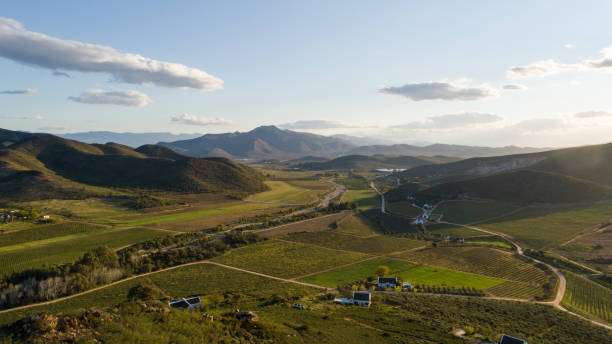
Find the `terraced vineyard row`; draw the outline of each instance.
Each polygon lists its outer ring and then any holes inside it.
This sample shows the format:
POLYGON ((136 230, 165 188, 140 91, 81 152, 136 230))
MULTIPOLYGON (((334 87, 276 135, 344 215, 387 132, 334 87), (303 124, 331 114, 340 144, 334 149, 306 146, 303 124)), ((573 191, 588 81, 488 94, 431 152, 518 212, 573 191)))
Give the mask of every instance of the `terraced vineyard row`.
POLYGON ((12 232, 0 235, 0 247, 2 247, 35 241, 64 236, 73 234, 82 233, 102 228, 101 226, 78 222, 66 222, 62 223, 36 226, 30 229, 12 232))
POLYGON ((608 323, 612 323, 612 291, 573 273, 564 271, 567 282, 567 287, 566 292, 562 301, 562 305, 572 310, 582 314, 602 320, 608 323))
POLYGON ((483 247, 440 247, 438 248, 431 248, 405 253, 398 256, 399 257, 423 264, 428 264, 461 271, 473 273, 527 283, 537 287, 549 281, 546 273, 532 264, 523 261, 508 253, 483 247))
POLYGON ((531 299, 536 297, 542 295, 542 289, 536 286, 524 283, 511 281, 507 281, 503 283, 485 290, 494 296, 503 297, 525 299, 531 299))

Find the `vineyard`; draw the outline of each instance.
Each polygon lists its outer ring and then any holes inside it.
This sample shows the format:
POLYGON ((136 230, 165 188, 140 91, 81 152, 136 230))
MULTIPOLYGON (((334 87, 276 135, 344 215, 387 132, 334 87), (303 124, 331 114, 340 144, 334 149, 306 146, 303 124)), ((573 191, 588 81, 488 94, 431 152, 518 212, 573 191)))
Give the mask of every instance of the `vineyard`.
POLYGON ((63 223, 46 225, 39 225, 31 229, 23 230, 12 232, 6 234, 0 235, 0 247, 4 247, 41 240, 66 236, 87 232, 102 228, 103 227, 84 223, 74 222, 67 222, 63 223))
POLYGON ((612 291, 571 272, 563 271, 567 281, 567 287, 566 292, 562 301, 562 305, 575 312, 610 323, 612 323, 612 291))
POLYGON ((397 256, 417 263, 432 265, 465 272, 474 273, 504 279, 509 281, 487 290, 497 296, 524 298, 530 298, 543 294, 543 286, 549 283, 550 278, 547 273, 530 263, 524 261, 509 253, 484 247, 442 247, 438 248, 429 248, 405 253, 397 256))

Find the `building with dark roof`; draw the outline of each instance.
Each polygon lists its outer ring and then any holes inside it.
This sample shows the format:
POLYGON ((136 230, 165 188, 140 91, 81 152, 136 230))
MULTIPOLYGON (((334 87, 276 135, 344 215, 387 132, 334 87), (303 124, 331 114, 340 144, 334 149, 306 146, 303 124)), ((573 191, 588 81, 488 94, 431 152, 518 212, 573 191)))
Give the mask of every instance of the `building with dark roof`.
POLYGON ((527 341, 517 338, 504 334, 503 334, 499 342, 499 344, 528 344, 527 341))
POLYGON ((395 288, 398 282, 397 277, 378 277, 377 286, 383 288, 395 288))
POLYGON ((353 304, 364 306, 369 306, 371 303, 371 296, 370 292, 366 291, 354 291, 353 294, 353 304))
POLYGON ((196 297, 184 298, 177 300, 172 300, 169 302, 169 306, 174 308, 183 309, 193 309, 198 308, 202 306, 200 297, 198 296, 194 296, 196 297))

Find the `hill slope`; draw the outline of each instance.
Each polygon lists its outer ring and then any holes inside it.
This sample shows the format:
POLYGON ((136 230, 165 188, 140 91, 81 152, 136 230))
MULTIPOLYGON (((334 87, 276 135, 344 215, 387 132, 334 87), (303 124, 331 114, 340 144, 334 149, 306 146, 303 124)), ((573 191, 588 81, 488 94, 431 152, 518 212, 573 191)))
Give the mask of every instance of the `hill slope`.
POLYGON ((456 160, 455 158, 443 157, 420 157, 402 156, 396 157, 376 156, 350 155, 337 158, 332 160, 320 162, 311 162, 297 165, 297 167, 310 170, 355 170, 366 171, 378 169, 401 169, 452 161, 456 160))
POLYGON ((204 159, 187 157, 171 152, 167 148, 143 147, 139 151, 117 144, 95 145, 69 140, 46 134, 34 134, 8 147, 0 149, 0 194, 6 197, 39 198, 70 196, 96 191, 90 187, 119 187, 194 192, 210 192, 229 193, 239 195, 260 191, 266 188, 259 173, 250 168, 223 158, 204 159))
POLYGON ((346 154, 365 155, 393 155, 416 156, 450 156, 462 158, 483 157, 488 157, 515 154, 522 154, 538 152, 546 150, 541 148, 523 147, 510 146, 504 147, 485 147, 442 144, 436 144, 428 145, 423 147, 419 146, 403 144, 395 144, 393 145, 379 145, 361 146, 351 150, 346 154))
POLYGON ((416 193, 417 199, 424 200, 454 199, 461 198, 475 198, 524 203, 567 203, 591 201, 606 199, 612 199, 612 187, 606 186, 592 182, 563 175, 541 171, 525 170, 518 170, 456 182, 444 183, 416 193))

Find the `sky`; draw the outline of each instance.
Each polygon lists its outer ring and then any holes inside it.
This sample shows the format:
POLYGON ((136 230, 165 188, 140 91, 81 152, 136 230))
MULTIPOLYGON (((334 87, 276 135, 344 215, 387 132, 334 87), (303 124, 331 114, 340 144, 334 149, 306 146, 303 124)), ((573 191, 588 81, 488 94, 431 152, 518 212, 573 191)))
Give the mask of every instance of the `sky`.
POLYGON ((146 1, 73 1, 16 1, 5 3, 0 11, 0 128, 55 133, 90 131, 200 133, 246 131, 261 125, 275 125, 287 129, 324 134, 344 134, 375 137, 401 143, 444 143, 492 146, 564 147, 612 141, 612 2, 608 1, 461 1, 217 1, 146 1))

